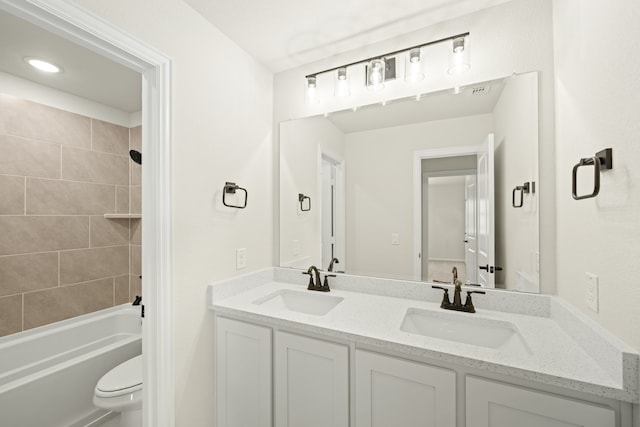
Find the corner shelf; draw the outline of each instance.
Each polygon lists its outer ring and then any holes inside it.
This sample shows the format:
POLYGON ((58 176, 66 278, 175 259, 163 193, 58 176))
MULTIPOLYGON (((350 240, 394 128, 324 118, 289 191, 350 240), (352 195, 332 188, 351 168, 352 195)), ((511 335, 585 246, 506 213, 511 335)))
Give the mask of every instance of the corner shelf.
POLYGON ((104 214, 104 218, 109 219, 142 219, 142 215, 140 214, 136 214, 131 213, 127 214, 104 214))

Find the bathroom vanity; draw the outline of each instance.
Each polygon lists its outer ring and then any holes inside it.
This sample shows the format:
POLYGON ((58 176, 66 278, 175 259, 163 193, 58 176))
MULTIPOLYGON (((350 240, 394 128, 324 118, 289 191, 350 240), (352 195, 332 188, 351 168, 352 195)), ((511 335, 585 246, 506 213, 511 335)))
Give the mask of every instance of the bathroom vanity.
POLYGON ((557 297, 488 290, 486 295, 474 295, 476 314, 446 311, 439 308, 442 293, 423 283, 340 275, 332 280, 330 293, 308 291, 299 271, 275 268, 211 285, 208 300, 209 308, 214 311, 216 327, 215 369, 217 426, 336 427, 351 426, 524 427, 559 426, 630 427, 632 404, 639 402, 639 355, 557 297))

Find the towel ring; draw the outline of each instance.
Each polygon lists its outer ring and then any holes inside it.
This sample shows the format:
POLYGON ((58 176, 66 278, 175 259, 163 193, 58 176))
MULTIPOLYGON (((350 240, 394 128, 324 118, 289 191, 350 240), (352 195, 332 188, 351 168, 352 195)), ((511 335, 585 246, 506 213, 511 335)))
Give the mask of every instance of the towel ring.
POLYGON ((600 177, 601 171, 612 169, 612 148, 608 148, 597 153, 594 157, 580 159, 579 163, 574 166, 572 172, 572 197, 576 200, 581 200, 596 197, 600 191, 600 177), (578 168, 589 165, 593 165, 594 173, 594 183, 592 192, 588 194, 578 196, 577 181, 578 168))

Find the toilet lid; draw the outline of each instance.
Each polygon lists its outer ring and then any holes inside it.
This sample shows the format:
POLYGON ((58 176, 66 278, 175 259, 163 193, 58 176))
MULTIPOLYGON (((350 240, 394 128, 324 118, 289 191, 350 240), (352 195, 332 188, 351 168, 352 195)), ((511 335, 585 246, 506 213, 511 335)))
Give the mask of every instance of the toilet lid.
POLYGON ((106 393, 127 392, 133 392, 132 388, 139 388, 142 384, 142 355, 139 355, 122 363, 109 371, 100 379, 96 387, 98 391, 106 393))

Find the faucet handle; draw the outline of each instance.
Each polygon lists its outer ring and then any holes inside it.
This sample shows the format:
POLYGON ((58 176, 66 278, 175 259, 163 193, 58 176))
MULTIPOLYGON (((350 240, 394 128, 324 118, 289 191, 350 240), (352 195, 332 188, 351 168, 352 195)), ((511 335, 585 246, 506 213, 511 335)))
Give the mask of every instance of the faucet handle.
POLYGON ((442 303, 441 301, 441 308, 446 308, 451 306, 451 304, 448 293, 449 289, 441 286, 432 285, 433 290, 434 289, 439 289, 444 291, 442 303))
POLYGON ((313 280, 313 275, 311 271, 303 271, 302 274, 305 275, 309 275, 308 291, 309 290, 314 290, 315 288, 313 280))
POLYGON ((325 292, 330 292, 330 286, 329 288, 328 278, 331 277, 336 277, 336 275, 334 274, 326 274, 324 277, 324 282, 322 287, 320 288, 322 289, 317 289, 325 292))
POLYGON ((486 292, 484 291, 479 291, 474 290, 470 291, 467 291, 467 297, 465 302, 464 307, 468 309, 468 312, 473 313, 475 313, 475 308, 472 301, 471 294, 475 293, 478 294, 486 294, 486 292))

